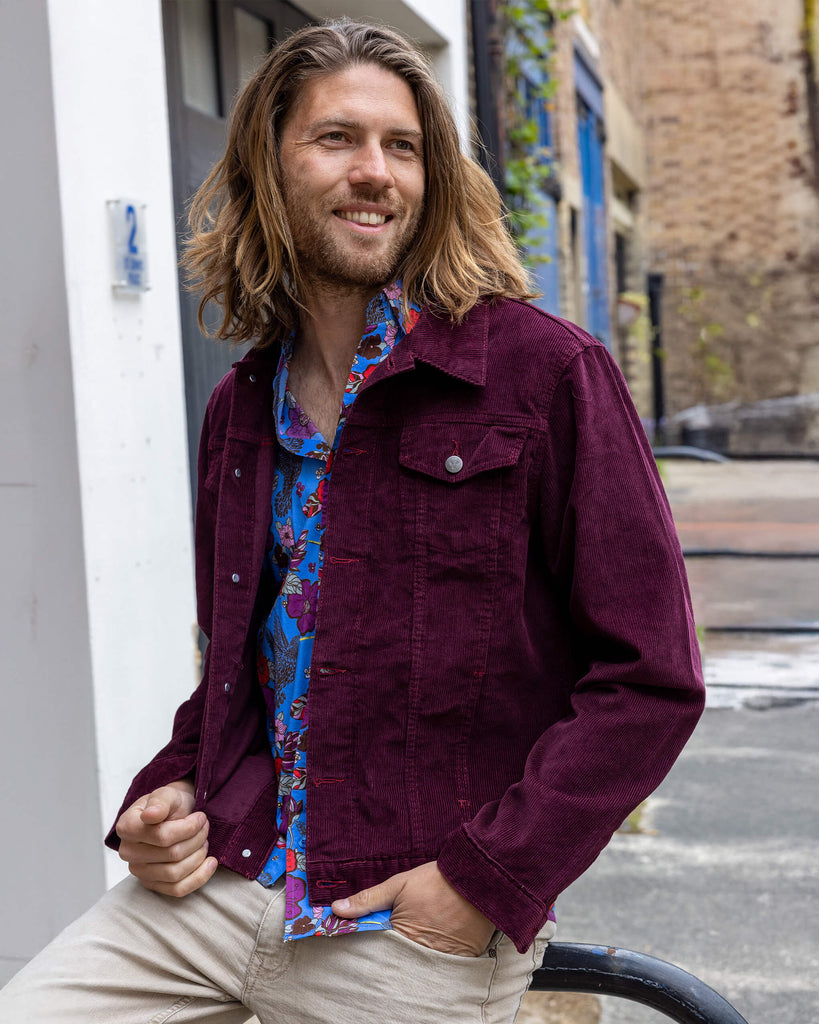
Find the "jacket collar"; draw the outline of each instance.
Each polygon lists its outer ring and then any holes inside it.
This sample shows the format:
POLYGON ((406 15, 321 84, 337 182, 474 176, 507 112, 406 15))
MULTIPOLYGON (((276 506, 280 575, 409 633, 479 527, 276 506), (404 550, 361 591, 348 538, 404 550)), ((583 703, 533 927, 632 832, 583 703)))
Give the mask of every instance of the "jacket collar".
MULTIPOLYGON (((437 316, 425 306, 411 332, 393 351, 392 359, 397 370, 409 369, 416 360, 430 365, 451 376, 475 385, 484 386, 486 382, 488 345, 489 314, 487 302, 481 301, 474 306, 460 324, 455 324, 443 317, 437 316)), ((275 371, 279 353, 278 345, 264 350, 252 349, 234 365, 243 376, 259 370, 270 374, 275 371)))
POLYGON ((417 323, 409 335, 394 351, 395 360, 398 365, 400 349, 405 346, 405 354, 413 359, 432 366, 451 376, 482 387, 486 383, 489 321, 487 302, 478 302, 459 325, 430 312, 429 307, 424 307, 417 323))

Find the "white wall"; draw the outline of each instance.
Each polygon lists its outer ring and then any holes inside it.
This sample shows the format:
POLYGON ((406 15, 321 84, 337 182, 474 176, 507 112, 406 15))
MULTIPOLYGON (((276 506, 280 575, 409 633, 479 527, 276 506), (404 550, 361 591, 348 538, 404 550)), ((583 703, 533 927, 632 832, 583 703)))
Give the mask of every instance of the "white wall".
MULTIPOLYGON (((49 0, 49 14, 60 191, 78 451, 102 819, 109 823, 134 772, 168 739, 173 711, 196 685, 191 524, 162 25, 159 2, 135 4, 127 0, 49 0), (147 204, 147 232, 152 289, 143 295, 120 297, 112 291, 106 199, 131 196, 147 204)), ((106 868, 109 882, 122 874, 121 862, 111 854, 106 868)))
POLYGON ((0 132, 5 152, 0 164, 3 238, 0 248, 0 438, 0 693, 3 697, 0 723, 0 985, 103 890, 103 868, 89 640, 79 482, 58 185, 46 0, 8 0, 0 5, 0 132))
POLYGON ((5 144, 0 180, 4 201, 0 277, 0 437, 0 684, 4 707, 0 720, 0 984, 125 871, 116 855, 103 852, 101 841, 133 773, 168 739, 173 712, 196 684, 191 519, 160 2, 135 4, 120 0, 5 0, 0 5, 0 134, 5 144), (112 291, 106 199, 126 194, 146 203, 153 290, 137 297, 117 298, 112 291))
POLYGON ((298 5, 307 13, 316 18, 347 16, 365 21, 370 20, 386 24, 402 32, 423 46, 430 52, 439 78, 450 99, 464 149, 468 150, 471 136, 470 123, 468 81, 468 69, 470 57, 467 44, 465 0, 336 0, 303 0, 298 5))

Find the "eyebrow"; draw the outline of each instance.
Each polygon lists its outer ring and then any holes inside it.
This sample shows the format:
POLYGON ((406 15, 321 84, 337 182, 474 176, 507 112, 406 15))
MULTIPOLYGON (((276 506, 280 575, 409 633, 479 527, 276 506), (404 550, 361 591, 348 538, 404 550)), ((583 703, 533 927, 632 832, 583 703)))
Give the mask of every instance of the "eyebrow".
MULTIPOLYGON (((332 128, 345 128, 356 130, 362 128, 361 123, 341 116, 332 116, 317 120, 307 126, 307 130, 311 133, 332 128)), ((411 128, 396 126, 387 127, 385 134, 413 138, 419 141, 423 141, 423 135, 421 131, 411 128)))

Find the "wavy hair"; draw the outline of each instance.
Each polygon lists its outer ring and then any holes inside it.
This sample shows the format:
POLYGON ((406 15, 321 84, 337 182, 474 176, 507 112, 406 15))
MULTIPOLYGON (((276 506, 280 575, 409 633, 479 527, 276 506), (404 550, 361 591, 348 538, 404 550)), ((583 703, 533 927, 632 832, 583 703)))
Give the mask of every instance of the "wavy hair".
POLYGON ((198 324, 207 333, 202 312, 210 300, 221 306, 222 323, 212 334, 237 343, 251 340, 260 349, 278 341, 297 326, 303 282, 287 218, 278 159, 278 138, 284 121, 305 81, 337 73, 357 65, 374 64, 406 80, 416 101, 424 139, 425 198, 416 238, 398 268, 407 302, 427 303, 438 314, 459 322, 478 300, 500 297, 532 298, 531 283, 505 225, 501 200, 492 181, 477 163, 460 152, 456 127, 444 94, 424 56, 393 30, 343 19, 298 30, 275 47, 239 95, 232 115, 225 155, 214 167, 192 199, 189 214, 190 233, 182 259, 190 288, 202 292, 198 324))

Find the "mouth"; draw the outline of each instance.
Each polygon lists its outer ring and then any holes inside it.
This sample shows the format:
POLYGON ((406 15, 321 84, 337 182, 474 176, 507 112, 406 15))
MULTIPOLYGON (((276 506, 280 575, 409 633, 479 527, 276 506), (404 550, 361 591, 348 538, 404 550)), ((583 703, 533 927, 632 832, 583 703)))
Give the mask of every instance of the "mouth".
POLYGON ((334 215, 339 218, 348 222, 364 226, 376 227, 384 225, 393 219, 392 215, 368 211, 360 211, 334 210, 334 215))

